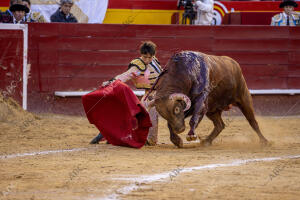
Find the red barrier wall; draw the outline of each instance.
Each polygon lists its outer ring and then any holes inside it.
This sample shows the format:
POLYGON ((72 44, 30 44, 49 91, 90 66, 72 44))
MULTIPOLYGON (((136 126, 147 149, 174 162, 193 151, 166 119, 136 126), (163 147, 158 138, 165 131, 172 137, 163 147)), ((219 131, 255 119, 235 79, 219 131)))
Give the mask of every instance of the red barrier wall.
POLYGON ((250 89, 277 89, 300 88, 300 47, 300 28, 260 26, 231 26, 209 27, 189 26, 117 25, 64 24, 29 24, 29 61, 32 65, 34 80, 40 84, 31 84, 32 90, 40 92, 51 92, 59 90, 86 90, 95 88, 103 81, 109 79, 126 69, 130 60, 138 56, 138 46, 142 40, 153 40, 158 46, 157 56, 163 65, 173 53, 183 50, 192 50, 204 52, 210 54, 229 56, 239 61, 250 89))
POLYGON ((12 30, 6 30, 2 29, 0 32, 0 45, 1 49, 0 60, 0 90, 2 90, 4 96, 12 97, 21 103, 22 101, 22 78, 23 72, 22 74, 23 56, 23 32, 20 30, 10 31, 12 30))
POLYGON ((50 24, 29 24, 29 62, 31 66, 31 76, 28 87, 29 95, 28 106, 29 110, 69 113, 77 113, 82 112, 81 102, 79 98, 60 98, 54 97, 54 91, 92 90, 98 87, 101 83, 126 70, 130 60, 139 56, 138 49, 140 42, 144 40, 153 40, 158 46, 157 57, 164 66, 169 57, 176 52, 183 50, 192 50, 212 54, 229 56, 237 60, 240 64, 247 82, 250 89, 277 89, 300 88, 300 27, 241 26, 193 26, 171 25, 167 26, 161 25, 125 25, 93 24, 64 24, 52 23, 50 24))
POLYGON ((271 20, 273 16, 279 13, 280 12, 234 12, 225 14, 221 24, 228 25, 269 25, 271 24, 271 20))

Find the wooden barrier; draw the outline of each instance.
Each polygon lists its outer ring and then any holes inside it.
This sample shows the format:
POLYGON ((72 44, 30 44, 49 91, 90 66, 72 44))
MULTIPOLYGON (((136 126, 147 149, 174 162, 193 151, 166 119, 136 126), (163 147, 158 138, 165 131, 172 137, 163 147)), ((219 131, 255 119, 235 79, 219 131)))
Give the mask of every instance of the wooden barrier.
MULTIPOLYGON (((182 50, 190 50, 199 51, 210 54, 230 56, 240 63, 242 69, 249 88, 254 89, 300 89, 300 27, 292 27, 250 26, 207 26, 161 25, 131 25, 93 24, 61 24, 57 23, 45 24, 34 23, 29 25, 29 47, 28 51, 31 70, 28 88, 29 94, 29 110, 49 110, 49 107, 59 107, 69 105, 65 101, 75 101, 74 112, 78 113, 80 100, 63 100, 53 97, 54 91, 79 91, 96 89, 103 82, 126 70, 131 59, 140 56, 138 51, 141 41, 151 40, 158 45, 157 56, 163 67, 173 54, 182 50)), ((70 110, 63 113, 71 113, 70 110)), ((1 88, 5 88, 2 83, 1 88)))
POLYGON ((296 27, 244 26, 220 26, 216 27, 204 26, 187 26, 173 25, 169 26, 155 25, 102 25, 80 24, 29 24, 29 62, 32 66, 31 90, 39 92, 53 92, 59 90, 88 90, 98 87, 102 81, 107 80, 127 69, 127 66, 131 59, 139 56, 138 50, 140 42, 146 40, 151 40, 158 45, 157 57, 164 66, 170 56, 176 52, 183 50, 190 50, 199 51, 210 54, 230 56, 240 63, 249 88, 254 89, 300 89, 300 29, 296 27))
POLYGON ((22 30, 14 30, 0 29, 0 45, 1 49, 0 60, 0 92, 2 89, 2 94, 7 97, 11 97, 17 100, 21 105, 22 101, 22 79, 23 73, 22 74, 23 59, 23 34, 22 30))
POLYGON ((255 11, 257 12, 251 11, 253 12, 234 12, 226 13, 223 19, 222 24, 227 25, 269 25, 271 24, 271 20, 273 16, 279 13, 279 11, 272 11, 274 12, 266 11, 255 11))

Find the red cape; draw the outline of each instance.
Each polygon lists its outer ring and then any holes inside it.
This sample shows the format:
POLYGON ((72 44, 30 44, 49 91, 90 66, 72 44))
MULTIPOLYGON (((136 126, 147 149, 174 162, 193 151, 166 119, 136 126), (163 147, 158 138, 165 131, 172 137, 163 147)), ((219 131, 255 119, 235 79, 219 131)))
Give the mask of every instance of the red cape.
POLYGON ((83 105, 88 119, 90 123, 95 125, 111 145, 126 146, 140 148, 144 145, 147 139, 149 128, 152 126, 148 112, 147 112, 131 89, 125 84, 118 80, 108 86, 99 89, 83 96, 82 99, 83 105))

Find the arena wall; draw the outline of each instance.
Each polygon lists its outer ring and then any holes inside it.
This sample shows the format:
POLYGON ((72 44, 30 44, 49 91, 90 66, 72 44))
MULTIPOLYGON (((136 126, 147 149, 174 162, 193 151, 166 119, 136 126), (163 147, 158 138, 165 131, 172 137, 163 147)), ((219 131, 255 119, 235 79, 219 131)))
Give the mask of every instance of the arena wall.
MULTIPOLYGON (((139 56, 138 50, 140 42, 144 40, 151 40, 158 45, 157 56, 163 67, 171 55, 182 50, 190 50, 199 51, 210 54, 230 56, 239 62, 243 71, 245 78, 250 89, 300 89, 300 29, 296 27, 244 26, 193 26, 171 25, 150 25, 78 24, 66 24, 53 23, 49 24, 29 24, 29 38, 28 61, 31 65, 30 78, 28 84, 28 109, 37 112, 55 112, 69 114, 78 114, 83 112, 80 97, 62 98, 53 96, 55 91, 79 91, 94 90, 103 82, 126 70, 131 59, 139 56)), ((291 96, 280 95, 282 96, 254 97, 254 102, 260 114, 279 114, 299 100, 299 95, 291 96), (264 98, 268 102, 267 107, 264 103, 264 98), (284 108, 281 112, 278 106, 284 108), (269 106, 268 111, 263 110, 269 106)), ((19 58, 15 56, 5 57, 6 61, 1 63, 7 65, 19 58)), ((0 82, 2 91, 6 88, 5 82, 0 82)), ((8 41, 10 37, 6 35, 7 39, 1 37, 1 41, 8 41)))
POLYGON ((22 30, 0 30, 0 45, 1 49, 0 60, 0 88, 5 96, 9 96, 15 99, 19 102, 22 102, 22 79, 23 71, 22 73, 23 57, 23 34, 22 30))

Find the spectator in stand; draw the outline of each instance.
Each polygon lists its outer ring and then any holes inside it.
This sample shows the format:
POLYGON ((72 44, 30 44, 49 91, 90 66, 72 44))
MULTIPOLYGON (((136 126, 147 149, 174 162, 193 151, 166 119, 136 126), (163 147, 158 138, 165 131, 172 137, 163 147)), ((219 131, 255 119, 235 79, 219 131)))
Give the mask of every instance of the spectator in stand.
POLYGON ((30 0, 22 0, 23 5, 25 5, 29 10, 29 11, 25 16, 25 21, 28 22, 46 22, 44 16, 42 15, 38 12, 32 12, 31 8, 31 4, 30 0))
POLYGON ((61 0, 60 2, 60 6, 56 12, 50 17, 51 22, 57 22, 76 23, 78 22, 76 18, 70 11, 74 3, 73 4, 73 0, 61 0))
POLYGON ((11 6, 10 6, 9 10, 12 14, 12 15, 8 12, 2 13, 0 16, 0 22, 5 23, 11 23, 16 24, 25 23, 24 19, 25 15, 25 14, 29 12, 29 9, 25 6, 22 4, 22 0, 18 0, 16 3, 11 6))
POLYGON ((298 4, 293 0, 284 0, 280 3, 279 7, 284 9, 285 10, 281 13, 277 14, 276 15, 272 17, 271 25, 274 26, 296 26, 299 21, 299 15, 294 12, 294 8, 298 6, 298 4))
POLYGON ((212 0, 196 0, 194 4, 194 6, 197 12, 195 23, 195 25, 212 25, 213 19, 213 13, 214 1, 212 0))

